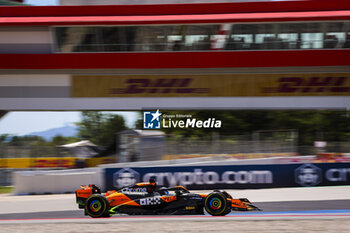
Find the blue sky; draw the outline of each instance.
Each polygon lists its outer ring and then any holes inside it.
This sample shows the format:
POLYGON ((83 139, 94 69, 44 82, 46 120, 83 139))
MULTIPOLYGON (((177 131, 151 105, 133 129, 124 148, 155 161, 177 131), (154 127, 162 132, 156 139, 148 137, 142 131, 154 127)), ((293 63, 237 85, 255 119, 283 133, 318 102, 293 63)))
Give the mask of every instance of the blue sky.
POLYGON ((24 0, 24 3, 28 4, 37 5, 57 5, 59 4, 59 0, 24 0))
MULTIPOLYGON (((37 132, 44 131, 48 129, 62 127, 68 125, 73 125, 81 120, 81 113, 79 112, 48 111, 28 112, 10 112, 1 118, 0 119, 0 134, 23 135, 28 134, 32 132, 37 132)), ((137 118, 137 112, 105 112, 108 113, 119 114, 123 116, 126 122, 127 126, 134 127, 134 124, 137 118)))

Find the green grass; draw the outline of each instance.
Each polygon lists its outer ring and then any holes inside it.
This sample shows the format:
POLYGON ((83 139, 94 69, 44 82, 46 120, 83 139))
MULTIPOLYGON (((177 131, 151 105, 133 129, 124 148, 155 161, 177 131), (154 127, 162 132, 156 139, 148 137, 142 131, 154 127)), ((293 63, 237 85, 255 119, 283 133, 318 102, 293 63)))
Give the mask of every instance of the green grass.
POLYGON ((3 193, 11 193, 13 189, 13 187, 11 186, 0 186, 0 194, 3 193))

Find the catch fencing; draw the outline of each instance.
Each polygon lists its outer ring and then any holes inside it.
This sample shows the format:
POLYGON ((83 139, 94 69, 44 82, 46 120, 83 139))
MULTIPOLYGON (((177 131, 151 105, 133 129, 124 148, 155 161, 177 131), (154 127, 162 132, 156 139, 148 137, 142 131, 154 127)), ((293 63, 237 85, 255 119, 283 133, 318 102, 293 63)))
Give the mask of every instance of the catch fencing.
POLYGON ((234 140, 187 140, 168 140, 166 144, 166 154, 223 154, 246 153, 278 153, 297 152, 297 148, 294 144, 290 142, 272 141, 262 141, 242 140, 238 141, 234 140))

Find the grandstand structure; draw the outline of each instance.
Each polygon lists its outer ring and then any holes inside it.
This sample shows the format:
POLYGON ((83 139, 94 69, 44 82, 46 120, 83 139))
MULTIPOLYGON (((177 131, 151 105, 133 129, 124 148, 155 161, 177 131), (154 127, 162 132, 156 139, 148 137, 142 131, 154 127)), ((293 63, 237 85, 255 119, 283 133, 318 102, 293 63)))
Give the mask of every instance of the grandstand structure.
POLYGON ((346 0, 293 0, 289 1, 258 1, 145 5, 27 6, 0 6, 0 114, 14 110, 125 110, 156 109, 344 109, 350 108, 350 3, 346 0))

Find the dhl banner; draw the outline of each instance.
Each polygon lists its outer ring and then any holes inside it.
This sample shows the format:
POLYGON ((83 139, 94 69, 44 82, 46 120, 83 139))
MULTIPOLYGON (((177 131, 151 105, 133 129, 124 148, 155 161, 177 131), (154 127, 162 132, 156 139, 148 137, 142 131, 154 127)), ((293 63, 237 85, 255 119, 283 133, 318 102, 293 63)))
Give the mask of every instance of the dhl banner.
POLYGON ((44 168, 61 167, 70 168, 75 167, 76 159, 78 158, 69 157, 63 158, 47 157, 44 157, 40 158, 4 158, 0 159, 0 167, 3 168, 44 168))
POLYGON ((72 97, 180 97, 237 97, 260 96, 346 96, 350 95, 350 73, 309 73, 305 74, 227 74, 193 75, 104 75, 88 76, 76 75, 72 76, 72 97))
POLYGON ((85 162, 85 166, 92 167, 96 166, 100 164, 117 162, 115 158, 107 157, 82 159, 74 157, 67 157, 63 158, 53 157, 43 157, 41 158, 0 158, 0 168, 58 168, 56 167, 65 168, 72 168, 76 167, 77 160, 82 160, 85 162))

